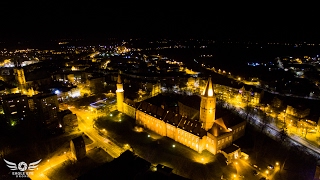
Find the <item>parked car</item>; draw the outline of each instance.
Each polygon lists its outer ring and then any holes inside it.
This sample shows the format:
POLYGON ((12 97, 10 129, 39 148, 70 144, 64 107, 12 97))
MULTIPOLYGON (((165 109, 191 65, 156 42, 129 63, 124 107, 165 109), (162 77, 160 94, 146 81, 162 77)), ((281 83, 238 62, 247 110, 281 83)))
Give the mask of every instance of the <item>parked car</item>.
POLYGON ((274 168, 274 166, 273 165, 269 165, 266 167, 270 170, 273 170, 274 168))

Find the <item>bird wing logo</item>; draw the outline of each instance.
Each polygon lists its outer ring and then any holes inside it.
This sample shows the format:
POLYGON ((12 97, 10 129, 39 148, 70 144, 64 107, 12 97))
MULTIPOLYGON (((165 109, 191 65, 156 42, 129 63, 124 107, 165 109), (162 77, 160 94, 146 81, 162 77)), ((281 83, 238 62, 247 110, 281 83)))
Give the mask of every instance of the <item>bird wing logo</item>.
POLYGON ((18 170, 17 167, 16 163, 11 162, 4 159, 5 163, 6 161, 7 167, 9 167, 11 171, 18 170))
POLYGON ((24 162, 20 162, 18 165, 18 167, 16 163, 11 162, 4 159, 5 163, 6 161, 7 167, 9 167, 11 171, 14 171, 19 169, 21 171, 25 171, 26 169, 31 170, 35 170, 33 169, 37 168, 38 164, 40 163, 41 159, 35 162, 30 163, 28 167, 27 164, 24 162))
POLYGON ((38 164, 40 163, 41 159, 35 162, 30 163, 28 167, 28 170, 35 170, 33 169, 37 168, 38 164))

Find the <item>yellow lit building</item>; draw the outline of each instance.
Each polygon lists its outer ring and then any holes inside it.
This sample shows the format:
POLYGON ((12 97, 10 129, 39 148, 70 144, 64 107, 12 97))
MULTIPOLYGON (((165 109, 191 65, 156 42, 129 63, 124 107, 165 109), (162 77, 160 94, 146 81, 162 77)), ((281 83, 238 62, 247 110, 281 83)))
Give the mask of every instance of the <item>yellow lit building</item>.
POLYGON ((120 74, 118 75, 117 86, 116 84, 117 88, 116 92, 117 98, 117 108, 119 112, 123 112, 123 106, 124 98, 124 94, 123 85, 121 81, 120 74))
MULTIPOLYGON (((182 101, 178 103, 179 109, 179 113, 167 109, 163 107, 152 104, 145 101, 139 102, 135 102, 129 99, 119 102, 123 105, 118 104, 118 110, 137 120, 136 123, 155 132, 160 135, 168 137, 200 153, 204 150, 207 150, 213 154, 216 154, 220 152, 224 152, 225 147, 233 146, 234 141, 244 135, 246 123, 247 122, 233 115, 220 112, 217 117, 216 110, 216 99, 211 78, 207 81, 204 91, 200 97, 200 109, 195 109, 195 106, 190 106, 192 103, 186 104, 182 101)), ((117 100, 123 100, 123 89, 121 85, 118 85, 122 82, 118 80, 117 89, 117 96, 119 96, 117 100)), ((228 155, 232 154, 234 159, 240 155, 240 148, 237 148, 228 155)), ((198 101, 193 103, 198 103, 198 101)))

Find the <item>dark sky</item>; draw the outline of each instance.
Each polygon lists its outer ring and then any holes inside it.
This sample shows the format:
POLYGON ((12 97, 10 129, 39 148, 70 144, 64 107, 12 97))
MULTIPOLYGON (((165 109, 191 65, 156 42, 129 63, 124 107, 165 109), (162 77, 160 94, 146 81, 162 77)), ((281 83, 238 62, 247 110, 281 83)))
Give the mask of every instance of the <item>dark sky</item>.
POLYGON ((137 37, 141 36, 154 37, 178 37, 176 36, 191 37, 232 38, 243 40, 296 40, 320 40, 318 30, 315 24, 308 24, 306 21, 316 17, 310 15, 302 17, 301 13, 294 13, 287 11, 272 9, 263 10, 258 8, 253 9, 245 8, 212 6, 211 4, 194 7, 191 3, 187 8, 178 6, 152 4, 148 5, 144 4, 139 5, 121 4, 103 4, 64 2, 66 3, 59 3, 33 4, 27 3, 17 5, 1 4, 0 14, 1 18, 0 39, 19 39, 23 38, 32 39, 57 38, 72 38, 76 37, 83 38, 90 38, 111 37, 115 36, 122 37, 137 37))

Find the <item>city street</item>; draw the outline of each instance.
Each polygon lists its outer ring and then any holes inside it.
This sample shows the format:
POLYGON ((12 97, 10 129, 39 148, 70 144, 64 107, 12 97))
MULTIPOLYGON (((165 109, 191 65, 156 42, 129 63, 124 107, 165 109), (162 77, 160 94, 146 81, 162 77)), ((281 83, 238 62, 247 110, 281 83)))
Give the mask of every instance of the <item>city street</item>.
MULTIPOLYGON (((95 148, 99 147, 104 150, 110 155, 114 158, 119 157, 121 153, 125 151, 126 149, 120 147, 110 140, 105 129, 99 130, 94 125, 94 119, 105 114, 86 110, 81 109, 77 109, 72 106, 65 105, 59 109, 68 109, 77 115, 78 121, 78 125, 80 130, 93 141, 91 144, 86 145, 86 150, 87 152, 95 148)), ((30 177, 31 179, 40 180, 49 179, 45 173, 68 160, 72 159, 71 151, 66 151, 62 154, 57 151, 50 159, 44 160, 40 163, 38 167, 30 177)))
POLYGON ((81 131, 85 134, 95 143, 97 147, 101 147, 103 149, 114 158, 116 158, 120 156, 120 155, 124 150, 124 149, 118 146, 113 142, 109 139, 106 131, 102 129, 101 130, 97 129, 94 125, 94 119, 105 114, 101 113, 102 112, 96 113, 98 112, 94 113, 92 111, 84 110, 73 108, 69 108, 72 112, 76 114, 78 118, 78 125, 81 131))

